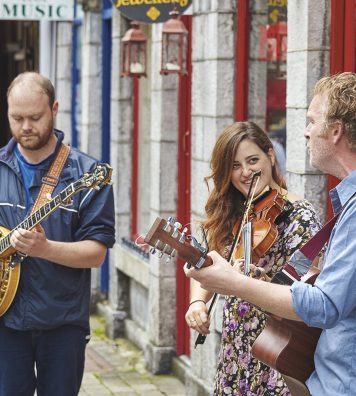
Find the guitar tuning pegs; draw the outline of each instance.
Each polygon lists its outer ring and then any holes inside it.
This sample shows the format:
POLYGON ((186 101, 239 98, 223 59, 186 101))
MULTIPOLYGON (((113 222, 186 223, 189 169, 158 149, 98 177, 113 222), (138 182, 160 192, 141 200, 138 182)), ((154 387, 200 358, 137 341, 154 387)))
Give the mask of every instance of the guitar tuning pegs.
POLYGON ((178 222, 175 222, 174 225, 175 230, 176 229, 180 229, 182 226, 182 224, 178 222))
POLYGON ((169 255, 166 259, 166 264, 169 264, 171 260, 171 256, 169 255))
POLYGON ((156 252, 156 250, 153 246, 150 250, 151 255, 152 254, 155 254, 156 252))
POLYGON ((180 239, 179 237, 179 242, 183 243, 185 241, 186 237, 186 236, 188 229, 189 228, 185 227, 182 232, 181 235, 180 239))
POLYGON ((168 224, 172 226, 174 226, 175 220, 171 215, 169 218, 168 216, 167 223, 168 224))
POLYGON ((161 258, 162 258, 162 257, 164 254, 164 252, 162 251, 160 252, 158 257, 161 258))

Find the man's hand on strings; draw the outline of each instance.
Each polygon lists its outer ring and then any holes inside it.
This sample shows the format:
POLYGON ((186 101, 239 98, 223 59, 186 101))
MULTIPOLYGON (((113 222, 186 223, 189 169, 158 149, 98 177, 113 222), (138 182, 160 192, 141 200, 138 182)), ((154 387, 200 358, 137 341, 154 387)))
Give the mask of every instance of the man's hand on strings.
POLYGON ((10 239, 11 245, 18 251, 29 256, 37 257, 41 257, 45 251, 48 241, 46 237, 44 229, 41 225, 38 225, 31 231, 20 228, 14 231, 10 239))

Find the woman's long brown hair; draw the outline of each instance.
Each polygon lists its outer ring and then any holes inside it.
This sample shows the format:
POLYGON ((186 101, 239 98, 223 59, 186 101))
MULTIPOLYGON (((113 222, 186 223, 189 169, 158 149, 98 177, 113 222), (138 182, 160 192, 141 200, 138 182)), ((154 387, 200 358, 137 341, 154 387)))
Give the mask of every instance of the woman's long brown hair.
MULTIPOLYGON (((252 122, 237 122, 224 129, 218 138, 214 147, 210 163, 211 174, 204 179, 208 186, 209 179, 213 181, 213 188, 206 203, 205 208, 207 218, 201 224, 208 235, 209 249, 222 253, 227 245, 231 243, 233 237, 232 232, 235 223, 242 214, 245 197, 231 184, 231 177, 233 169, 233 165, 237 149, 239 145, 243 140, 247 139, 253 142, 264 152, 268 154, 270 149, 274 150, 272 143, 265 132, 256 124, 252 122)), ((272 169, 272 176, 274 181, 283 188, 287 188, 285 182, 282 176, 276 161, 272 169)))

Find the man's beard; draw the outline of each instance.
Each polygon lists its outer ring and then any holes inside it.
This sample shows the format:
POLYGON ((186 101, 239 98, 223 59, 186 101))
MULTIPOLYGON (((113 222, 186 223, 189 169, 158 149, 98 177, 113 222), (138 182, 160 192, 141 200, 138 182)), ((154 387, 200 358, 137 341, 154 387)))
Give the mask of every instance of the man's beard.
POLYGON ((53 132, 53 122, 50 122, 47 127, 45 133, 40 135, 37 133, 21 134, 20 136, 16 137, 15 138, 15 139, 20 146, 27 150, 31 151, 35 151, 40 149, 44 147, 48 142, 53 132), (27 136, 31 136, 31 140, 27 142, 26 138, 27 136))

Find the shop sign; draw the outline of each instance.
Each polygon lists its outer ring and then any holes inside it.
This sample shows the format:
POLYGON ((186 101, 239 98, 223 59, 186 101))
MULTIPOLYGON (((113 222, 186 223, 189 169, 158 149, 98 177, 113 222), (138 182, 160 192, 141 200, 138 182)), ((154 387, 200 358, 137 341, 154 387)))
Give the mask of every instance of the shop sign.
POLYGON ((73 0, 0 0, 0 19, 5 20, 51 20, 55 21, 68 20, 72 20, 74 13, 74 5, 73 0))
POLYGON ((287 7, 288 3, 287 0, 269 0, 267 1, 268 9, 268 23, 270 24, 274 24, 280 22, 287 22, 287 7))
POLYGON ((192 2, 192 0, 112 0, 115 7, 126 17, 131 20, 136 20, 140 22, 152 24, 153 23, 161 23, 166 21, 172 17, 168 14, 175 8, 182 14, 188 9, 192 2))
POLYGON ((267 0, 268 12, 268 24, 266 25, 260 26, 260 55, 259 59, 271 61, 286 61, 287 45, 287 0, 267 0))

